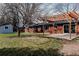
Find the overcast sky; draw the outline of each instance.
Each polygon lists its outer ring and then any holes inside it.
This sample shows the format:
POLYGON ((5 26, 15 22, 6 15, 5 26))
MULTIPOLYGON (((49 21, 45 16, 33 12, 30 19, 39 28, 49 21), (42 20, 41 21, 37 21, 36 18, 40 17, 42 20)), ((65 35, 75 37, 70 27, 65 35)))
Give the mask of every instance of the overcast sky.
MULTIPOLYGON (((68 2, 67 4, 65 3, 45 3, 41 5, 40 8, 40 9, 44 9, 45 10, 41 13, 45 14, 43 13, 50 12, 47 14, 52 15, 56 14, 57 10, 56 12, 57 8, 59 10, 57 11, 62 10, 62 6, 65 6, 63 8, 64 10, 62 11, 65 11, 67 7, 68 2)), ((77 11, 79 8, 79 4, 77 3, 70 3, 69 6, 69 10, 70 12, 73 8, 74 7, 76 6, 77 11)), ((3 4, 0 3, 0 10, 2 8, 3 4)))
POLYGON ((79 4, 77 3, 68 3, 70 4, 66 3, 68 4, 64 3, 56 3, 48 4, 44 3, 41 7, 41 9, 45 9, 45 12, 44 13, 49 11, 49 15, 53 15, 58 13, 55 12, 58 12, 60 10, 64 12, 66 12, 67 11, 66 8, 67 10, 67 5, 69 5, 68 8, 68 12, 69 11, 73 11, 71 10, 76 9, 76 11, 79 11, 79 4), (58 9, 58 10, 57 11, 57 9, 58 9))

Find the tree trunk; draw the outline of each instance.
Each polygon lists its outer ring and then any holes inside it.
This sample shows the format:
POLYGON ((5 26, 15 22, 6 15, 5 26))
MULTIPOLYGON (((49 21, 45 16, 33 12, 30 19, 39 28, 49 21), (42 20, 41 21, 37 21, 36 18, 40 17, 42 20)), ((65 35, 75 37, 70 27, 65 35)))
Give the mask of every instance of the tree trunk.
POLYGON ((22 36, 20 34, 20 29, 17 30, 18 36, 18 37, 22 36))
POLYGON ((44 35, 44 24, 43 26, 43 37, 44 35))

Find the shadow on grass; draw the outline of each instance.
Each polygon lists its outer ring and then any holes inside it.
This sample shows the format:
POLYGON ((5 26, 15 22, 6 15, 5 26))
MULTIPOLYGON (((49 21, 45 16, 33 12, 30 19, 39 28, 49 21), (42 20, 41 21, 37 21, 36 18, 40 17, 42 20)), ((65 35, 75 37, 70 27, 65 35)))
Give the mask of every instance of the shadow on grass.
POLYGON ((42 49, 32 50, 34 49, 30 48, 26 47, 27 48, 6 48, 0 49, 0 56, 60 56, 62 54, 60 54, 58 49, 54 49, 50 48, 46 50, 42 49))

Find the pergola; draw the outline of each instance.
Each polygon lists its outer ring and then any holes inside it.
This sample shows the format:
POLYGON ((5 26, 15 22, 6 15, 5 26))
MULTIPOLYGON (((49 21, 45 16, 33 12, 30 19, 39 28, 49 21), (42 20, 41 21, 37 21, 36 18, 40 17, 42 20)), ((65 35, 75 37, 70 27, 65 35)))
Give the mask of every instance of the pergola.
POLYGON ((52 17, 48 21, 53 22, 53 21, 67 20, 69 22, 69 33, 70 33, 70 39, 71 39, 71 25, 73 25, 71 24, 73 19, 72 18, 74 18, 74 19, 76 22, 75 25, 76 25, 76 35, 78 32, 77 31, 78 30, 78 18, 79 18, 79 14, 74 11, 71 11, 71 12, 63 13, 64 14, 56 15, 57 17, 54 16, 54 17, 52 17), (60 17, 60 16, 62 16, 60 17), (58 17, 58 18, 57 18, 58 17))
POLYGON ((79 16, 74 10, 73 12, 69 12, 68 14, 69 24, 69 28, 70 38, 71 40, 71 25, 72 19, 73 17, 76 21, 75 26, 76 24, 76 33, 77 35, 78 25, 78 20, 79 16))

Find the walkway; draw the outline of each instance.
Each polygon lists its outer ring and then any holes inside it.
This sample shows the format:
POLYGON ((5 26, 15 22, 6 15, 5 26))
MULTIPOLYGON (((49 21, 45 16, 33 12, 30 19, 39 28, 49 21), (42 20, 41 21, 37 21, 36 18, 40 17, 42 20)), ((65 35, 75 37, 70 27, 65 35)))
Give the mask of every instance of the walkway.
POLYGON ((62 54, 63 52, 66 57, 67 55, 70 56, 79 56, 79 41, 73 41, 75 40, 71 41, 66 41, 66 39, 63 43, 63 47, 60 51, 62 54))

